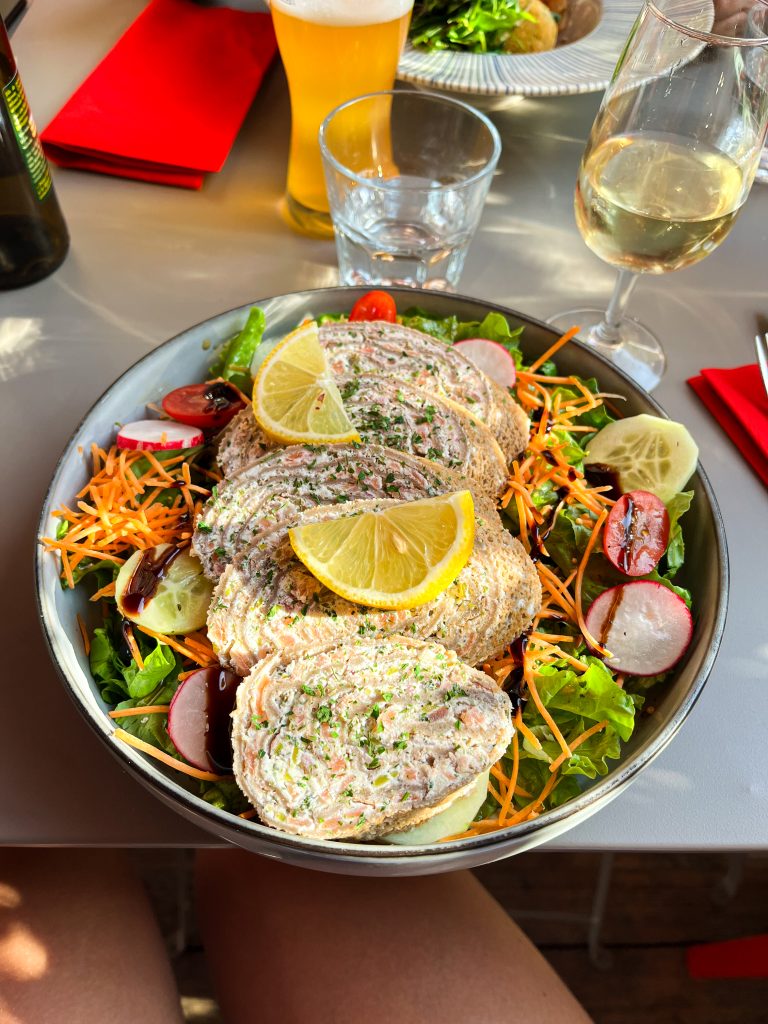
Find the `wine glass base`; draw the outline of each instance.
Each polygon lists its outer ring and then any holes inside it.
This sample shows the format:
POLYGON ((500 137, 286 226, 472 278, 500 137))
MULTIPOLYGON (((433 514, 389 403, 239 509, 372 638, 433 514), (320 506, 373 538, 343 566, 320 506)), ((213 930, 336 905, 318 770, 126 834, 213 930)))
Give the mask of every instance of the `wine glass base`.
POLYGON ((578 339, 594 349, 621 369, 646 391, 651 391, 661 380, 666 368, 666 357, 660 342, 650 330, 634 318, 626 317, 620 320, 617 340, 606 340, 596 328, 604 322, 605 311, 596 309, 574 309, 549 318, 548 322, 555 328, 564 332, 574 326, 579 326, 578 339))

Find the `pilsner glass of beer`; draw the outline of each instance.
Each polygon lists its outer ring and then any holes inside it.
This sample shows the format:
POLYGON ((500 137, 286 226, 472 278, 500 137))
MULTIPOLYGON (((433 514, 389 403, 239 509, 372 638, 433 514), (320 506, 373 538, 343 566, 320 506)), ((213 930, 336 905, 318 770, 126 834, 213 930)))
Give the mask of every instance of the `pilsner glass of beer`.
POLYGON ((292 118, 291 140, 286 193, 286 212, 291 225, 304 233, 319 237, 331 237, 333 233, 318 140, 319 126, 330 111, 347 100, 363 94, 391 89, 408 28, 413 0, 270 0, 275 31, 289 86, 292 118))

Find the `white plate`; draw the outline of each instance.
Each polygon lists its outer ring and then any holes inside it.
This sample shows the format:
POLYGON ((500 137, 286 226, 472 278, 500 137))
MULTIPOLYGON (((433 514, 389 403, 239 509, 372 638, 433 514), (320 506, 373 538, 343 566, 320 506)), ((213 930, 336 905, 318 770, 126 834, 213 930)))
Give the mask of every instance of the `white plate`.
POLYGON ((469 98, 516 98, 524 96, 550 96, 601 91, 607 87, 622 49, 642 5, 641 0, 604 0, 601 12, 594 7, 598 0, 574 0, 578 7, 590 9, 582 11, 586 25, 598 18, 595 28, 575 41, 564 44, 551 51, 534 54, 476 54, 451 51, 422 51, 407 44, 398 68, 398 78, 413 84, 462 94, 469 98))

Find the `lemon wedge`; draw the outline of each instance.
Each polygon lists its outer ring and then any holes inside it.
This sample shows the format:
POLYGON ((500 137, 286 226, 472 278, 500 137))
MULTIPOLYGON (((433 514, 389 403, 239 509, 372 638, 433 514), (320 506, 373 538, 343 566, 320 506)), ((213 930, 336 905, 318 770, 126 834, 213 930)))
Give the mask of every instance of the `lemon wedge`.
POLYGON ((430 601, 450 585, 467 562, 473 550, 475 524, 473 498, 467 490, 442 496, 392 505, 378 510, 368 510, 330 521, 306 524, 289 530, 290 542, 297 556, 313 575, 335 593, 355 603, 385 609, 409 609, 430 601))
POLYGON ((290 333, 268 354, 258 371, 253 387, 253 406, 255 418, 273 440, 287 444, 304 442, 315 443, 336 443, 359 441, 360 437, 350 421, 318 337, 317 324, 311 320, 290 333))

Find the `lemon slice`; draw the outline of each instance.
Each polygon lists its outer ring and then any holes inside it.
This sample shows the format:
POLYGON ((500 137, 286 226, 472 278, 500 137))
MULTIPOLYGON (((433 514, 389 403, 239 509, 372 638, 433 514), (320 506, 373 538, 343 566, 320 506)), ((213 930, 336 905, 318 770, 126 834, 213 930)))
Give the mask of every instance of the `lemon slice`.
POLYGON ((213 590, 213 583, 205 577, 201 563, 187 551, 183 551, 161 568, 158 580, 151 567, 163 565, 163 556, 172 548, 168 543, 146 551, 136 551, 121 567, 116 580, 115 595, 119 611, 127 618, 141 626, 163 634, 181 634, 191 632, 205 625, 213 590), (146 583, 145 589, 152 590, 153 580, 157 580, 155 590, 147 597, 141 598, 142 583, 146 583), (133 597, 128 596, 129 584, 132 591, 139 590, 139 594, 133 597), (144 578, 134 580, 137 570, 144 578))
POLYGON ((322 443, 339 443, 361 440, 350 421, 318 338, 317 323, 311 321, 302 325, 285 338, 269 353, 260 367, 254 383, 253 406, 255 417, 263 429, 275 440, 286 444, 299 442, 322 443))
POLYGON ((585 462, 587 466, 598 464, 606 466, 618 476, 620 487, 623 493, 638 489, 649 491, 666 503, 682 489, 696 470, 698 455, 698 448, 686 427, 679 423, 646 414, 640 414, 610 423, 595 435, 589 443, 585 462))
POLYGON ((472 552, 474 539, 474 504, 469 490, 452 494, 393 505, 377 511, 365 511, 334 520, 289 529, 290 542, 296 555, 315 577, 340 596, 359 604, 386 609, 409 609, 428 602, 449 586, 467 562, 472 552))

